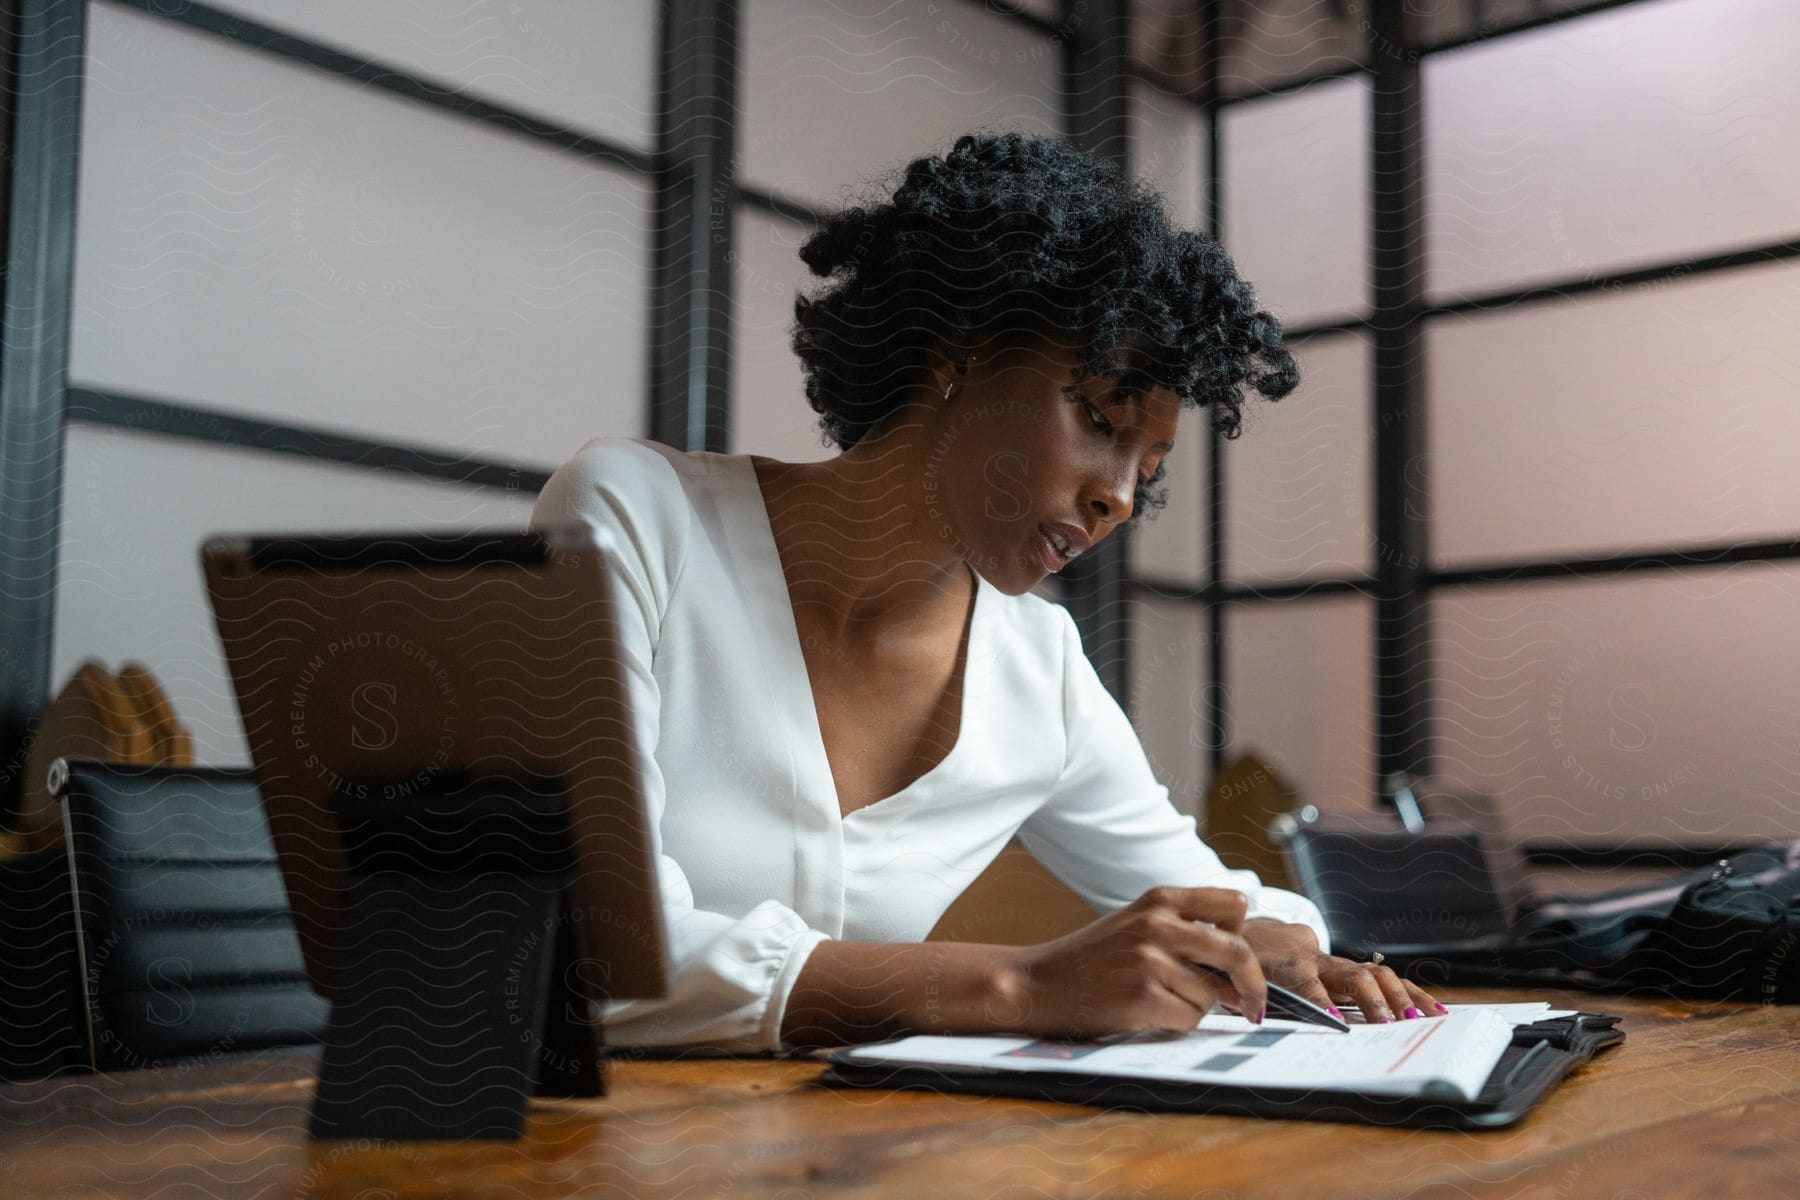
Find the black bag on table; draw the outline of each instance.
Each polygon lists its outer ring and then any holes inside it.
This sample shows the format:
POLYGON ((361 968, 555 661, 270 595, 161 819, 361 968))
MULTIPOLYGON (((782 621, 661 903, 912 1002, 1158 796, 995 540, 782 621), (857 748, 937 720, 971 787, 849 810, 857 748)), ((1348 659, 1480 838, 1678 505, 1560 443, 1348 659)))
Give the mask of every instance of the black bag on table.
POLYGON ((1522 961, 1539 960, 1594 977, 1597 986, 1622 986, 1650 992, 1779 1003, 1800 1002, 1800 841, 1743 851, 1687 879, 1672 901, 1647 900, 1633 911, 1584 911, 1578 906, 1547 906, 1531 913, 1515 932, 1522 961))

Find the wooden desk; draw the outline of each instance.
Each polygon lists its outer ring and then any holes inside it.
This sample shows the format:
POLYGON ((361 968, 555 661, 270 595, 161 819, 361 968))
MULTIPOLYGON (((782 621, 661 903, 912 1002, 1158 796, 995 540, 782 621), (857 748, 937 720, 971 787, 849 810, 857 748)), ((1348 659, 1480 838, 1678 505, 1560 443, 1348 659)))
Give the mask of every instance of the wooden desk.
POLYGON ((307 1143, 303 1136, 314 1055, 298 1052, 101 1077, 69 1078, 0 1088, 0 1194, 8 1197, 367 1196, 550 1197, 879 1196, 1355 1197, 1605 1197, 1794 1195, 1800 1165, 1800 1006, 1636 1001, 1569 993, 1515 996, 1446 992, 1445 1000, 1540 998, 1624 1015, 1628 1041, 1577 1072, 1537 1111, 1513 1129, 1479 1134, 1430 1133, 1317 1123, 1121 1112, 1040 1102, 920 1093, 842 1091, 809 1086, 822 1067, 812 1060, 613 1061, 611 1095, 599 1100, 539 1102, 522 1143, 378 1145, 307 1143))

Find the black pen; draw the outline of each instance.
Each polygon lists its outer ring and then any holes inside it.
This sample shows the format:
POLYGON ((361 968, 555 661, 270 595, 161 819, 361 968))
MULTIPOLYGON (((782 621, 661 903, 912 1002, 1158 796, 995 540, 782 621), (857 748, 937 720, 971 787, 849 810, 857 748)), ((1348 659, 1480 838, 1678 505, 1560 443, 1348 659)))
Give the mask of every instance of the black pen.
MULTIPOLYGON (((1350 1024, 1296 993, 1280 985, 1265 981, 1267 990, 1267 1015, 1313 1024, 1346 1033, 1350 1030, 1350 1024)), ((1230 975, 1222 969, 1206 964, 1193 964, 1204 970, 1229 981, 1230 975)))

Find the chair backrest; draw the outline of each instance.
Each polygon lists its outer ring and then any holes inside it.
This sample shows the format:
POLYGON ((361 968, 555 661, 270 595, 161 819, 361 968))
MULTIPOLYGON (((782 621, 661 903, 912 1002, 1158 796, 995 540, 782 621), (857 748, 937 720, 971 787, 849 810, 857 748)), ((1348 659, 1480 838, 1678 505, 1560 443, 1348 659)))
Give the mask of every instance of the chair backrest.
POLYGON ((1077 893, 1045 867, 1015 836, 950 906, 927 936, 928 941, 954 941, 1009 945, 1031 945, 1064 936, 1096 920, 1099 916, 1077 893))
POLYGON ((0 855, 0 1081, 33 1079, 85 1067, 89 1059, 78 1010, 76 955, 65 853, 60 847, 0 855))
POLYGON ((316 1042, 323 1032, 329 1006, 308 985, 258 790, 250 770, 130 765, 60 758, 50 770, 50 788, 60 804, 72 891, 78 961, 90 1064, 97 1069, 131 1068, 167 1060, 316 1042))
POLYGON ((193 763, 191 735, 179 719, 167 695, 152 673, 140 663, 126 662, 116 674, 96 659, 84 660, 38 717, 25 760, 25 771, 16 825, 28 849, 60 848, 62 829, 58 805, 45 783, 55 759, 77 757, 95 762, 179 766, 193 763))
POLYGON ((1461 786, 1452 781, 1428 777, 1415 781, 1414 788, 1418 802, 1428 822, 1449 820, 1465 823, 1478 831, 1489 873, 1502 910, 1506 913, 1509 924, 1516 924, 1535 897, 1528 862, 1520 841, 1506 822, 1496 797, 1489 793, 1461 786))
POLYGON ((1510 919, 1491 873, 1479 831, 1465 822, 1435 817, 1417 831, 1408 831, 1388 816, 1317 813, 1310 805, 1274 827, 1300 889, 1318 906, 1332 936, 1332 953, 1361 958, 1377 948, 1399 957, 1433 945, 1501 943, 1509 936, 1510 919))

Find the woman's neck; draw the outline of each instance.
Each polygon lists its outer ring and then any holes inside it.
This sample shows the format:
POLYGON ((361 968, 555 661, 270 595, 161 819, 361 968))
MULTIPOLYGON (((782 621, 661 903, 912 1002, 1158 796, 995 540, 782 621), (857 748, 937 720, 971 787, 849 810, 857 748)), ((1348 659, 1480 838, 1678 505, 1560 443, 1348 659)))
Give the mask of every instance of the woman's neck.
POLYGON ((910 452, 905 439, 890 436, 873 445, 859 446, 822 462, 792 464, 751 456, 797 615, 816 634, 843 644, 874 643, 961 628, 976 582, 966 562, 932 530, 918 457, 910 452))

